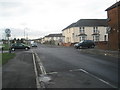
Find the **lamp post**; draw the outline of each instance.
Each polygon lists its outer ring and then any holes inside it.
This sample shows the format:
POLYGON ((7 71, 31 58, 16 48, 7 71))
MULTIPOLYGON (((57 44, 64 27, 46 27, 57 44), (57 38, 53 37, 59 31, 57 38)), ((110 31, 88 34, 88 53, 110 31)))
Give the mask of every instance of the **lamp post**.
MULTIPOLYGON (((24 35, 25 43, 28 39, 28 33, 26 33, 26 30, 30 30, 27 28, 28 27, 24 28, 24 35)), ((27 43, 28 43, 28 42, 27 41, 27 43)))
POLYGON ((27 28, 24 28, 24 40, 25 38, 25 29, 27 28))

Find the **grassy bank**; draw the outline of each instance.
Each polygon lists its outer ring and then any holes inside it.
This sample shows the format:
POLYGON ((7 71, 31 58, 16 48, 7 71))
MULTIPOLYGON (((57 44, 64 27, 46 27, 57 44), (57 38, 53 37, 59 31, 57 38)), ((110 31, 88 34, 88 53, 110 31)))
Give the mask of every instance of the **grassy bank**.
POLYGON ((8 62, 8 60, 9 60, 15 57, 15 53, 3 53, 2 56, 2 60, 0 60, 0 64, 2 64, 2 65, 8 62))

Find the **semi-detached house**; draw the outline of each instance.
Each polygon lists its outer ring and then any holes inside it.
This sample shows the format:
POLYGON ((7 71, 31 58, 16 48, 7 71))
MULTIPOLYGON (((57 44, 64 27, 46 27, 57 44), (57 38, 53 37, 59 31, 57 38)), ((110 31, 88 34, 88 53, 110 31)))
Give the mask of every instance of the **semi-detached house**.
POLYGON ((53 42, 55 42, 53 43, 57 45, 62 43, 64 39, 63 40, 64 36, 63 38, 62 33, 58 34, 50 34, 46 36, 43 38, 43 42, 41 43, 50 42, 48 43, 53 42))
POLYGON ((81 19, 75 23, 73 23, 64 29, 62 31, 63 36, 65 37, 64 40, 65 43, 74 43, 79 42, 83 40, 87 40, 100 41, 108 41, 107 26, 107 19, 81 19))

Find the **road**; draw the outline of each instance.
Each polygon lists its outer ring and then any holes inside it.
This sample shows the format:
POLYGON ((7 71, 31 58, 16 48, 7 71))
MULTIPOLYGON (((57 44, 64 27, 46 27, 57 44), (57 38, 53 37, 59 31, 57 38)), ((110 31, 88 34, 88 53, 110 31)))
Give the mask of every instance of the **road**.
POLYGON ((53 46, 49 45, 40 45, 39 43, 37 48, 30 48, 32 49, 28 51, 22 50, 15 51, 16 55, 16 57, 14 59, 10 60, 6 64, 2 66, 2 87, 5 88, 36 88, 37 84, 38 85, 41 87, 39 83, 38 84, 36 83, 42 80, 44 81, 42 87, 44 86, 48 88, 113 88, 117 87, 118 79, 118 67, 117 59, 115 58, 104 56, 102 56, 95 54, 96 55, 84 53, 80 50, 75 49, 72 47, 53 46), (37 73, 41 76, 36 78, 35 68, 33 62, 39 59, 42 66, 43 66, 41 69, 44 67, 44 71, 41 75, 41 71, 37 73), (35 55, 36 57, 33 56, 35 55))
POLYGON ((38 45, 38 47, 37 48, 33 48, 32 51, 36 53, 40 59, 46 71, 48 76, 52 78, 52 79, 49 85, 47 86, 50 88, 113 88, 117 87, 118 79, 118 68, 117 59, 115 58, 103 56, 97 55, 87 54, 83 53, 79 50, 75 49, 72 47, 51 46, 49 46, 51 45, 38 45))

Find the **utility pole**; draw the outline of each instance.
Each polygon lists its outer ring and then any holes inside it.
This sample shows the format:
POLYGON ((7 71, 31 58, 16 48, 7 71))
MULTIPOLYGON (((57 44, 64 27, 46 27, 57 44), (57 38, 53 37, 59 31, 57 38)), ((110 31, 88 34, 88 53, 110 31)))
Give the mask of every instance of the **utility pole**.
POLYGON ((24 40, 25 38, 25 27, 24 29, 24 40))

